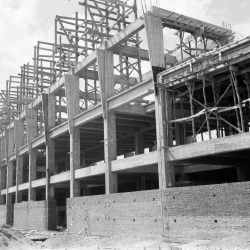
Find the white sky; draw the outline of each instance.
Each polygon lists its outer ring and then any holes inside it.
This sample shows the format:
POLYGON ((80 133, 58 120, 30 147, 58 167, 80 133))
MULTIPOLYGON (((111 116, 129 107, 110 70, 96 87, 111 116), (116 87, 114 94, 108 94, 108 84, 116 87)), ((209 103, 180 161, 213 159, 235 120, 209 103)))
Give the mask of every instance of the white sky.
MULTIPOLYGON (((71 16, 78 10, 80 17, 83 12, 84 8, 77 3, 82 0, 0 0, 0 80, 0 89, 5 89, 6 80, 8 80, 10 75, 17 75, 20 71, 20 66, 27 62, 32 63, 33 52, 33 48, 36 44, 38 40, 48 42, 54 42, 54 20, 56 15, 71 16)), ((231 24, 232 30, 238 32, 236 35, 240 39, 246 36, 250 35, 250 17, 249 13, 250 7, 250 0, 142 0, 147 4, 148 10, 151 2, 156 2, 159 7, 195 18, 221 26, 223 21, 231 24)), ((141 0, 137 1, 139 10, 139 14, 142 14, 141 7, 141 0)), ((167 34, 165 31, 165 41, 167 34)), ((169 49, 174 48, 171 45, 169 49)))

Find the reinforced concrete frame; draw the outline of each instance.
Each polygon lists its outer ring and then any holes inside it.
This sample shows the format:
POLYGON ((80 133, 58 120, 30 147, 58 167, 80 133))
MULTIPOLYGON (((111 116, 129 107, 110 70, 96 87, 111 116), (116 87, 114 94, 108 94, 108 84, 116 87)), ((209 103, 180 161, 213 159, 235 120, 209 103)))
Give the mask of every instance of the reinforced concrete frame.
POLYGON ((2 135, 0 139, 1 150, 0 181, 0 204, 12 205, 15 197, 15 202, 55 199, 56 189, 65 188, 69 190, 68 196, 72 198, 88 194, 92 187, 105 187, 105 194, 121 192, 127 190, 119 190, 119 185, 128 181, 136 182, 136 190, 145 190, 145 179, 155 178, 159 189, 172 188, 185 179, 185 174, 190 173, 235 168, 238 181, 249 180, 249 113, 250 97, 249 87, 250 37, 231 43, 233 31, 155 7, 137 19, 136 1, 131 6, 121 1, 89 0, 79 4, 85 7, 85 18, 79 18, 78 14, 73 18, 56 16, 55 27, 55 43, 38 42, 34 49, 34 65, 23 65, 19 77, 10 77, 6 90, 1 92, 2 102, 2 135), (165 52, 163 31, 165 27, 179 31, 181 59, 165 52), (188 59, 183 56, 183 38, 185 32, 191 34, 188 59), (146 33, 148 51, 139 47, 141 41, 138 33, 143 29, 146 33), (142 74, 141 61, 149 61, 151 68, 150 73, 142 74), (207 49, 208 40, 214 42, 217 47, 207 49), (143 98, 152 95, 154 100, 150 103, 143 98), (128 18, 133 14, 135 20, 130 23, 128 18), (203 43, 202 48, 197 45, 200 39, 203 43), (137 77, 131 77, 133 71, 137 73, 137 77), (190 47, 193 38, 195 48, 190 47))

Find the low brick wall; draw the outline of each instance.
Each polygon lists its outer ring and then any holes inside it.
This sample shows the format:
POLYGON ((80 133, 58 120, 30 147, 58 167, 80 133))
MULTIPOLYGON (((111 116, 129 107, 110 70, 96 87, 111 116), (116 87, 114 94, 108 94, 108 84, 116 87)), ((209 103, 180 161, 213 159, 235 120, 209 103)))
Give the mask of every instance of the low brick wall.
POLYGON ((13 205, 0 205, 0 225, 5 224, 7 224, 12 225, 13 219, 13 205))
POLYGON ((7 222, 7 206, 5 205, 0 205, 0 227, 2 224, 6 224, 7 222))
POLYGON ((250 231, 250 182, 202 186, 173 188, 174 189, 156 190, 86 197, 78 197, 67 200, 67 224, 70 233, 105 236, 114 235, 162 235, 172 242, 188 242, 197 239, 209 239, 216 236, 224 236, 234 232, 237 233, 250 231))
POLYGON ((140 192, 126 193, 107 195, 80 197, 71 199, 67 199, 67 225, 69 232, 82 234, 106 236, 118 234, 127 235, 149 234, 150 235, 163 235, 162 218, 161 191, 157 190, 152 190, 154 191, 140 192))
POLYGON ((172 241, 179 241, 181 242, 190 241, 194 239, 210 239, 216 236, 225 236, 231 233, 238 233, 250 231, 250 182, 243 182, 239 183, 235 183, 214 185, 177 188, 169 190, 162 191, 163 205, 164 235, 172 241))
POLYGON ((52 230, 56 229, 56 205, 55 201, 34 201, 32 202, 25 202, 14 204, 14 227, 19 228, 25 229, 46 230, 52 230))

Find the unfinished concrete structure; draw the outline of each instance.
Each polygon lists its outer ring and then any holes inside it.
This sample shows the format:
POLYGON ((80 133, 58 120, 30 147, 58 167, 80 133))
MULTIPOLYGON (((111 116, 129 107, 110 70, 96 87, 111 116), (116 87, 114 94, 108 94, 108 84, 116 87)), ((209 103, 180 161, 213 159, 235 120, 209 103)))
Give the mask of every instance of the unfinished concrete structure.
POLYGON ((250 37, 239 41, 233 41, 233 34, 230 30, 156 7, 137 18, 136 0, 131 6, 122 1, 100 0, 87 0, 82 3, 85 13, 84 17, 55 17, 55 43, 40 42, 34 48, 34 63, 22 65, 19 77, 11 76, 7 83, 6 91, 2 91, 2 115, 0 203, 1 223, 13 224, 17 228, 54 229, 67 218, 68 231, 72 233, 95 235, 127 234, 129 229, 135 234, 163 235, 174 241, 187 241, 194 238, 203 239, 220 234, 225 235, 229 232, 249 230, 249 178, 249 143, 250 138, 249 127, 250 91, 249 73, 250 55, 250 37), (176 29, 181 44, 175 49, 166 53, 163 32, 165 28, 176 29), (147 49, 140 48, 141 40, 138 32, 144 32, 147 49), (145 62, 150 64, 151 72, 144 73, 145 62))

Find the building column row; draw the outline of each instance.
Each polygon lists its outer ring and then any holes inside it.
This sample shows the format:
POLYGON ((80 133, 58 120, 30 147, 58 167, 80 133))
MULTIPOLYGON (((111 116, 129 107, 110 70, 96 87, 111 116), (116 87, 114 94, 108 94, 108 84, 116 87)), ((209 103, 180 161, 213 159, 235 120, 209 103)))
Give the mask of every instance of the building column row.
MULTIPOLYGON (((112 51, 97 49, 97 62, 101 93, 101 98, 103 111, 104 131, 105 171, 105 188, 107 194, 118 192, 118 185, 117 174, 111 171, 111 162, 117 159, 116 126, 116 117, 115 112, 108 110, 107 104, 107 100, 115 95, 114 86, 114 60, 112 51)), ((171 187, 175 185, 173 164, 169 160, 169 149, 172 145, 172 131, 168 122, 171 118, 171 98, 169 92, 160 88, 155 84, 155 102, 158 160, 159 188, 171 187)), ((79 77, 74 75, 65 75, 65 84, 70 141, 70 197, 75 197, 80 195, 80 181, 75 179, 75 170, 80 168, 80 128, 73 125, 73 117, 80 113, 79 102, 79 77)), ((54 189, 50 182, 50 176, 56 174, 55 169, 55 144, 54 139, 49 138, 49 130, 55 126, 55 96, 51 94, 42 94, 46 144, 46 199, 54 199, 54 189)), ((163 40, 162 23, 161 18, 145 15, 145 24, 148 42, 149 55, 152 68, 152 77, 155 83, 157 82, 156 76, 159 71, 165 69, 164 48, 163 40)), ((36 162, 37 156, 36 149, 32 149, 31 145, 31 141, 37 137, 37 111, 32 108, 26 108, 27 140, 29 155, 29 201, 36 199, 36 193, 34 188, 32 188, 32 183, 36 178, 36 162)), ((15 138, 17 161, 17 186, 22 182, 23 160, 18 154, 17 150, 23 142, 21 138, 15 138)), ((140 132, 135 134, 135 153, 140 154, 144 153, 143 143, 143 136, 140 132)), ((12 185, 13 179, 13 164, 8 161, 7 156, 7 186, 12 185)), ((17 128, 15 133, 20 135, 23 128, 22 124, 16 123, 17 128)), ((20 193, 17 188, 16 197, 16 202, 21 202, 20 193)))

